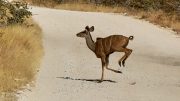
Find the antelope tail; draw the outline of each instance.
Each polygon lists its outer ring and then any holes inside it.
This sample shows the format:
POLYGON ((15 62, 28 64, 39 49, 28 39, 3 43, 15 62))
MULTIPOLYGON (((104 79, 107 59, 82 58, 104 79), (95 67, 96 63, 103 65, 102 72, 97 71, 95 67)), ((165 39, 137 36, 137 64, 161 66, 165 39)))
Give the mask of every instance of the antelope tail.
POLYGON ((129 36, 129 40, 133 40, 134 38, 134 36, 129 36))

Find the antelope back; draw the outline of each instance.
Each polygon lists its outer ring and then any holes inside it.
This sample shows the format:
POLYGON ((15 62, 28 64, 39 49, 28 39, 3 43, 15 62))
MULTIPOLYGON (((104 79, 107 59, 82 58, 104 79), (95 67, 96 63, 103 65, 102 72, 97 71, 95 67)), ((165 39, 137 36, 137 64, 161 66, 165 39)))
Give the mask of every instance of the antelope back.
POLYGON ((98 38, 96 39, 95 48, 95 53, 97 56, 98 57, 102 56, 103 55, 107 55, 112 53, 116 51, 116 50, 122 48, 120 47, 124 48, 128 45, 129 41, 129 38, 121 35, 112 35, 105 38, 98 38))

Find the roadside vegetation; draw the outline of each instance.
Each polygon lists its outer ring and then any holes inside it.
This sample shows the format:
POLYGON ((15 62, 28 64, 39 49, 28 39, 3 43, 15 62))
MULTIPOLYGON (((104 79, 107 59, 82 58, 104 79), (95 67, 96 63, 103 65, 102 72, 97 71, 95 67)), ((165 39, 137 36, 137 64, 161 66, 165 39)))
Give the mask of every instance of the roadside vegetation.
POLYGON ((42 33, 40 27, 35 23, 31 17, 31 12, 27 10, 29 9, 25 3, 19 2, 15 2, 12 4, 6 1, 2 0, 0 0, 0 101, 3 96, 4 96, 6 100, 11 101, 11 100, 16 101, 14 99, 6 95, 15 92, 19 89, 23 88, 25 86, 34 80, 35 76, 40 65, 40 61, 43 55, 42 38, 42 33))
POLYGON ((62 9, 70 10, 83 11, 90 11, 97 12, 95 11, 102 12, 107 12, 122 13, 126 13, 127 15, 136 16, 140 19, 144 19, 149 21, 152 23, 157 24, 163 27, 167 27, 179 33, 180 33, 180 1, 178 0, 25 0, 28 2, 34 5, 40 6, 53 7, 51 8, 62 9))

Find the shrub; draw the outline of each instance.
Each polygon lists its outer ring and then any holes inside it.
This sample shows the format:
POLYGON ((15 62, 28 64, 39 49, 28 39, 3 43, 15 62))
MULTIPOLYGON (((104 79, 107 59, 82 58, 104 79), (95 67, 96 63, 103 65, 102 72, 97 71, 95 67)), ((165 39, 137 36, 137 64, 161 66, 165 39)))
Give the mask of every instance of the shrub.
POLYGON ((7 25, 11 24, 22 23, 24 22, 26 18, 30 17, 32 14, 29 10, 28 12, 28 7, 26 3, 20 2, 16 2, 10 3, 4 0, 0 0, 0 24, 3 25, 7 25))

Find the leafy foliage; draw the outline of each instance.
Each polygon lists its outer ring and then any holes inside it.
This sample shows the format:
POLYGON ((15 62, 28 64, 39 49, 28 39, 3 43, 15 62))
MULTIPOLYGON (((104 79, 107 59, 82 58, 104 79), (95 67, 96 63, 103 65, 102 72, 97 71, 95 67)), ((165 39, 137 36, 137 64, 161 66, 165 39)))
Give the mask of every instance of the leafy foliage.
POLYGON ((22 23, 24 22, 26 18, 30 17, 32 14, 29 10, 28 12, 28 7, 26 3, 20 2, 16 2, 10 3, 4 0, 0 0, 0 25, 7 25, 11 24, 22 23))

